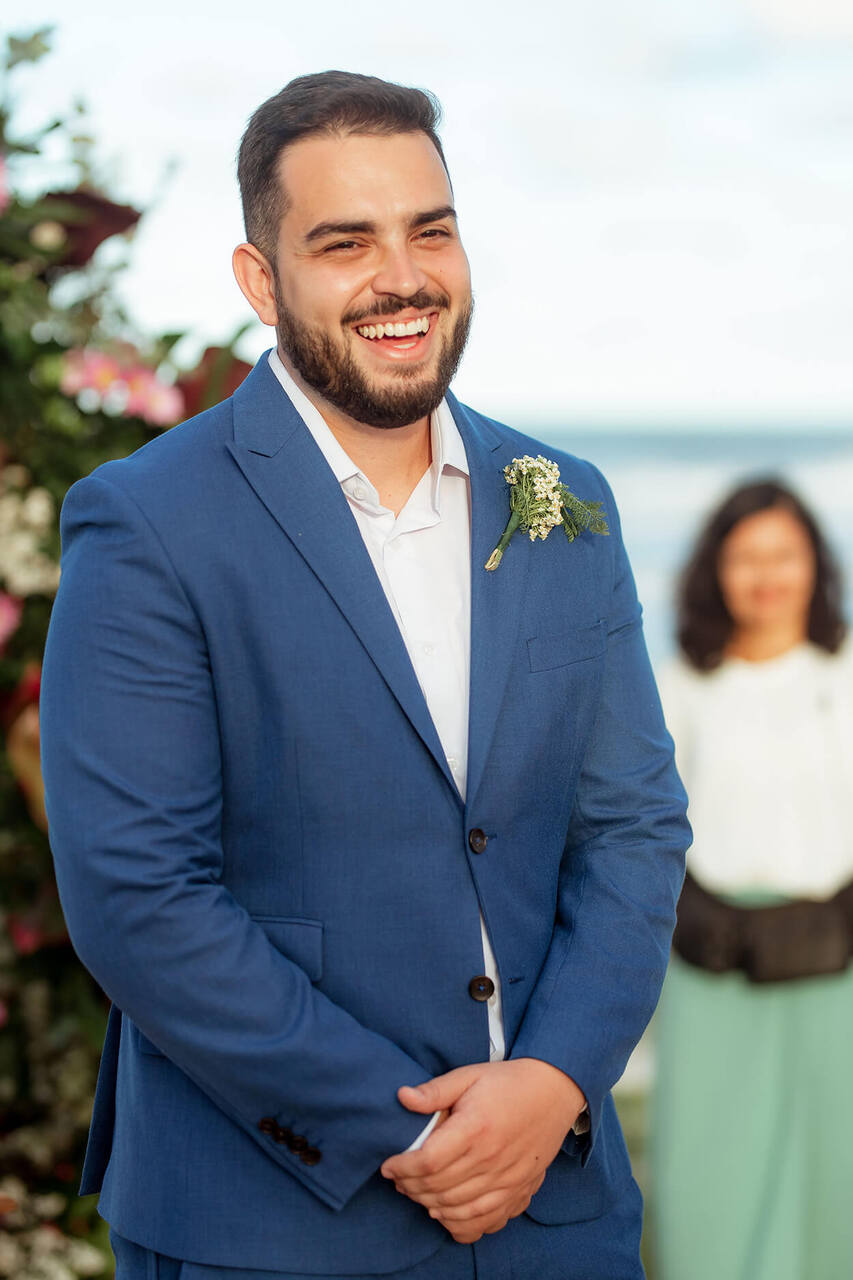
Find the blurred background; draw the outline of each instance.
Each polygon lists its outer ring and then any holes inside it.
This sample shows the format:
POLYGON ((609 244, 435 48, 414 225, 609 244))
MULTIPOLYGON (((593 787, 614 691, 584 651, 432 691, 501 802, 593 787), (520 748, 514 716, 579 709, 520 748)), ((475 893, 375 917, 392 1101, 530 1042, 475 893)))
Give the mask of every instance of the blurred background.
MULTIPOLYGON (((770 471, 790 481, 816 509, 844 565, 853 559, 853 237, 853 8, 839 0, 658 0, 552 4, 435 0, 431 6, 282 5, 164 4, 123 12, 105 3, 5 0, 0 28, 0 606, 0 1076, 0 1276, 45 1280, 109 1274, 103 1235, 90 1205, 74 1198, 104 1019, 103 1001, 70 954, 53 888, 37 764, 39 658, 58 570, 57 510, 67 486, 102 460, 125 453, 231 391, 272 338, 251 316, 231 276, 230 253, 242 234, 235 175, 236 146, 251 110, 296 74, 339 66, 431 88, 444 106, 443 136, 476 292, 477 316, 456 392, 481 410, 596 462, 614 485, 645 609, 651 656, 660 663, 672 649, 672 580, 703 515, 733 481, 770 471)), ((643 1047, 622 1085, 620 1102, 641 1179, 644 1173, 645 1093, 654 1063, 643 1047)))

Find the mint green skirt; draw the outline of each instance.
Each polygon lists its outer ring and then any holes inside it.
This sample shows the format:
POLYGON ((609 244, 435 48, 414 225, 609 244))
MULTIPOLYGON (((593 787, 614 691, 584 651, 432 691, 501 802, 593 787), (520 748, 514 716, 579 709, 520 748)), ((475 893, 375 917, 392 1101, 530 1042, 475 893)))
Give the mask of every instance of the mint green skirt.
POLYGON ((739 974, 712 975, 673 958, 656 1018, 658 1064, 650 1130, 651 1202, 649 1227, 657 1280, 850 1280, 853 1276, 853 968, 839 975, 759 986, 739 974))

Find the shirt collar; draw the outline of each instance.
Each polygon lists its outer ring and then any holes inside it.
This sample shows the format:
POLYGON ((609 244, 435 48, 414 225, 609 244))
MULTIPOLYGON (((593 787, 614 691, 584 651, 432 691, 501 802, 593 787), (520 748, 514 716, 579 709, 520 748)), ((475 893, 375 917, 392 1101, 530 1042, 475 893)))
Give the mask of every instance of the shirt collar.
MULTIPOLYGON (((317 408, 298 386, 283 364, 274 347, 267 357, 270 367, 302 419, 340 484, 359 475, 369 486, 370 482, 359 469, 340 444, 317 408)), ((446 469, 451 468, 469 477, 469 469, 463 441, 446 400, 442 400, 430 418, 432 465, 432 499, 434 507, 439 510, 440 480, 446 469)))

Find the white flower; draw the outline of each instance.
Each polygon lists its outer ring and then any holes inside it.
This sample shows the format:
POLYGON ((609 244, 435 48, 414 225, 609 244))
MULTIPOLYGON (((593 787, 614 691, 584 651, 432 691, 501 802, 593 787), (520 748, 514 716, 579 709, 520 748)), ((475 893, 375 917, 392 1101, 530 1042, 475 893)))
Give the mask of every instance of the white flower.
POLYGON ((69 1243, 67 1258, 70 1265, 78 1277, 100 1276, 105 1270, 105 1259, 102 1253, 93 1246, 83 1241, 74 1240, 69 1243))
POLYGON ((525 455, 504 466, 504 476, 510 488, 510 519, 497 545, 486 563, 485 568, 491 571, 497 568, 516 529, 526 530, 531 541, 544 540, 553 528, 562 525, 570 542, 583 528, 595 533, 608 533, 607 524, 601 512, 601 502, 585 503, 560 482, 560 472, 557 464, 541 455, 535 458, 525 455))
POLYGON ((22 1248, 13 1237, 4 1232, 0 1236, 0 1276, 9 1277, 20 1275, 24 1257, 22 1248))
POLYGON ((25 496, 21 505, 21 515, 25 523, 33 529, 43 533, 49 529, 53 522, 55 511, 54 500, 47 489, 40 487, 33 487, 25 496))

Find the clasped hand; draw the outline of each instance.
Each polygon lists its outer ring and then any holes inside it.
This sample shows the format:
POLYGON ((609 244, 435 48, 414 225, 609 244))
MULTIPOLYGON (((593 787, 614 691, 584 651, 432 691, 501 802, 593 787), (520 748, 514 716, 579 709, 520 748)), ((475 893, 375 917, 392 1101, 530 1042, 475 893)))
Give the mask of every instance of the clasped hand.
POLYGON ((487 1233, 497 1232, 512 1218, 525 1211, 569 1131, 586 1103, 582 1092, 568 1075, 539 1059, 521 1058, 461 1067, 415 1088, 403 1087, 398 1092, 399 1101, 409 1110, 426 1114, 442 1112, 441 1120, 420 1150, 395 1155, 384 1162, 380 1173, 395 1182, 397 1190, 419 1203, 461 1243, 472 1243, 487 1233))

